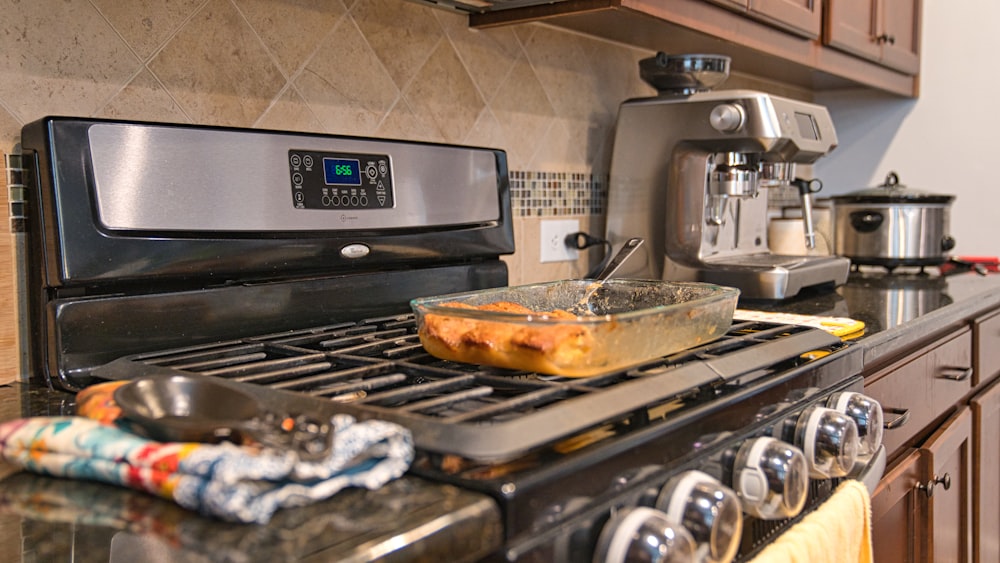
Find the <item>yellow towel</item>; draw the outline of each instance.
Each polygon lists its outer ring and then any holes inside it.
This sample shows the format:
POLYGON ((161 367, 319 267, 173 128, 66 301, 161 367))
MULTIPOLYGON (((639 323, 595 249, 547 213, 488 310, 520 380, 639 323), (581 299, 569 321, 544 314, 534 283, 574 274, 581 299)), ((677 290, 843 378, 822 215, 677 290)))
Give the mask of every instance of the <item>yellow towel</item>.
POLYGON ((871 514, 869 493, 863 484, 855 480, 848 480, 841 484, 830 498, 819 507, 785 532, 758 554, 750 563, 871 563, 873 559, 871 540, 871 514))

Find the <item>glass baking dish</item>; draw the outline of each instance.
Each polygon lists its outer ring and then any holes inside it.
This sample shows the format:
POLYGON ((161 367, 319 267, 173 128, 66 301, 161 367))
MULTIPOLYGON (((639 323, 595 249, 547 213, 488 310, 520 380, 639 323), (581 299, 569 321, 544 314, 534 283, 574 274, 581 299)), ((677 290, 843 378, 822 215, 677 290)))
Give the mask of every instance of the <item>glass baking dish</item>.
POLYGON ((738 289, 704 283, 611 279, 599 284, 593 280, 581 279, 483 290, 414 299, 411 306, 416 316, 420 341, 429 353, 441 359, 570 377, 585 377, 622 369, 711 341, 725 334, 731 325, 739 294, 738 289))

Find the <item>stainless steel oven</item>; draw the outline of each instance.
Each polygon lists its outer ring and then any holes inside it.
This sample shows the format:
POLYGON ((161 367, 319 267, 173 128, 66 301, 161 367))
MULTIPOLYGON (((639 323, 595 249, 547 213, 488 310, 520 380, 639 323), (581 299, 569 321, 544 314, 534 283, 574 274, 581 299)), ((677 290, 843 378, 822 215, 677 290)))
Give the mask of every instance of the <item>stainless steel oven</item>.
POLYGON ((491 558, 523 561, 636 561, 650 541, 694 561, 746 559, 823 500, 845 479, 881 475, 881 407, 862 394, 861 351, 818 329, 759 322, 737 322, 718 340, 632 368, 578 380, 443 361, 424 352, 408 304, 411 298, 506 285, 509 277, 501 256, 515 251, 506 154, 492 149, 302 133, 68 118, 47 118, 25 126, 22 139, 26 180, 22 315, 30 330, 27 374, 51 386, 74 391, 101 380, 178 373, 224 378, 276 405, 321 416, 338 412, 399 422, 412 430, 418 452, 410 473, 492 497, 504 517, 504 539, 491 558), (695 508, 714 498, 708 512, 695 508))

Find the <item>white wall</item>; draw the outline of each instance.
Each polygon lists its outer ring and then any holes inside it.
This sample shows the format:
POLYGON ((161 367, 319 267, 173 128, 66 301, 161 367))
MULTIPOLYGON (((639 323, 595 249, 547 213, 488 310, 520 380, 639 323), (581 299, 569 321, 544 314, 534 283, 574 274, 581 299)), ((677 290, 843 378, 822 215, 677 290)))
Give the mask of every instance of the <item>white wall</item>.
POLYGON ((924 0, 920 96, 915 101, 859 91, 822 94, 816 101, 828 106, 838 132, 839 147, 815 164, 814 173, 825 183, 821 196, 840 194, 881 184, 889 171, 897 171, 902 183, 919 190, 957 196, 951 208, 951 233, 957 242, 956 255, 1000 255, 1000 74, 1000 36, 994 23, 1000 21, 1000 3, 996 0, 924 0))

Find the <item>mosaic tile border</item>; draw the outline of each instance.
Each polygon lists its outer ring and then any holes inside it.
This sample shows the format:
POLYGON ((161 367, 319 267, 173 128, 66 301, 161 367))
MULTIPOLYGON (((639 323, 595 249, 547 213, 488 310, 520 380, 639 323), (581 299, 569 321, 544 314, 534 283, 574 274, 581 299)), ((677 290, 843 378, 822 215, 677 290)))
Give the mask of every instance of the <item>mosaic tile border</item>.
POLYGON ((585 215, 603 215, 606 209, 608 177, 596 177, 591 174, 579 173, 510 170, 509 174, 513 214, 517 217, 543 217, 585 215))

